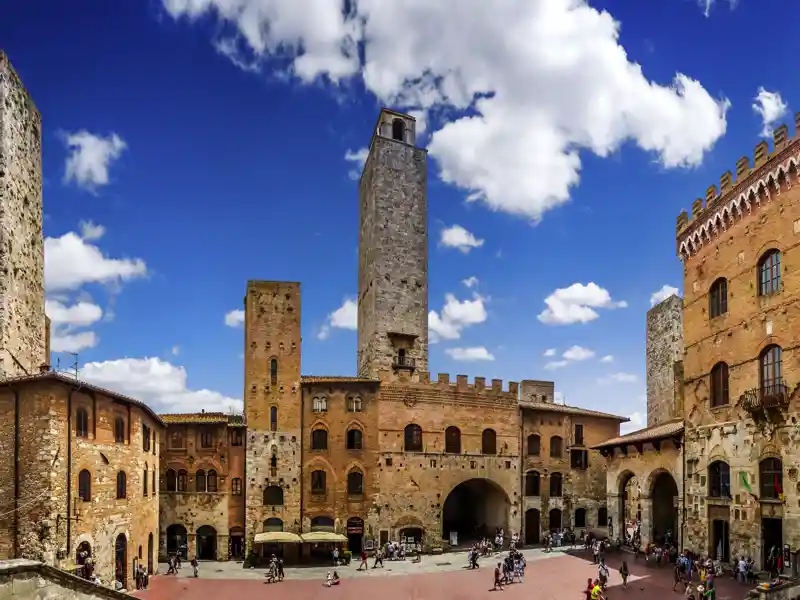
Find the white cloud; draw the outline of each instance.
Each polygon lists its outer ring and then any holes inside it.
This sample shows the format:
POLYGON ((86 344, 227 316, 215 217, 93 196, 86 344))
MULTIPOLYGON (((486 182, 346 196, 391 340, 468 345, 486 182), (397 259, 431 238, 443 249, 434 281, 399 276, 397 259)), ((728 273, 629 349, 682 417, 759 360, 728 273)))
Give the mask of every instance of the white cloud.
POLYGON ((473 288, 478 286, 479 284, 479 280, 476 276, 472 276, 466 279, 465 279, 460 282, 468 288, 473 288))
POLYGON ((631 420, 627 423, 622 423, 620 429, 621 436, 643 428, 646 426, 646 413, 639 412, 637 411, 627 416, 631 420))
POLYGON ((752 105, 752 109, 761 117, 762 123, 762 130, 760 134, 762 137, 771 138, 773 130, 783 116, 787 114, 788 106, 783 100, 780 92, 770 92, 760 87, 752 105))
POLYGON ((539 321, 548 325, 565 325, 579 323, 587 323, 598 318, 597 308, 611 309, 627 307, 627 303, 623 301, 613 301, 609 292, 593 282, 586 284, 576 283, 566 288, 557 289, 545 299, 546 309, 538 315, 539 321))
POLYGON ((595 352, 589 349, 574 345, 563 353, 562 358, 563 358, 569 361, 583 361, 595 357, 595 352))
POLYGON ((725 132, 729 101, 709 94, 698 81, 679 73, 665 85, 648 79, 640 65, 630 61, 619 39, 620 24, 607 12, 593 8, 582 0, 506 0, 500 5, 482 0, 463 0, 455 12, 449 2, 365 0, 316 0, 311 11, 307 4, 293 0, 161 0, 171 17, 194 19, 213 15, 235 33, 225 53, 242 65, 273 64, 288 59, 290 73, 306 83, 327 75, 335 83, 356 74, 381 103, 428 115, 457 115, 433 131, 428 147, 445 181, 468 191, 470 200, 483 202, 490 208, 538 221, 545 212, 567 202, 580 177, 582 151, 606 157, 628 142, 656 155, 664 168, 696 166, 725 132))
POLYGON ((97 136, 84 130, 65 135, 65 142, 69 151, 66 163, 64 178, 65 183, 73 182, 80 187, 88 191, 93 191, 109 183, 109 166, 118 159, 126 148, 126 143, 114 132, 107 137, 97 136))
POLYGON ((451 340, 460 339, 461 331, 466 327, 484 322, 488 318, 484 303, 485 299, 475 293, 473 300, 460 301, 452 294, 446 294, 445 299, 445 304, 440 314, 435 311, 430 311, 428 324, 429 328, 429 343, 437 343, 440 339, 451 340))
POLYGON ((355 151, 348 149, 345 154, 345 160, 356 166, 349 171, 349 177, 354 180, 360 179, 364 165, 369 153, 369 148, 365 147, 355 151))
MULTIPOLYGON (((697 0, 698 4, 703 10, 704 14, 706 18, 710 17, 712 7, 716 4, 716 0, 697 0)), ((734 10, 738 4, 738 0, 727 0, 727 4, 729 5, 731 10, 734 10)))
POLYGON ((610 363, 614 361, 614 356, 612 355, 604 355, 600 360, 600 362, 605 363, 610 363))
POLYGON ((618 372, 602 378, 598 379, 598 383, 604 384, 623 383, 634 383, 638 381, 637 375, 622 372, 618 372))
POLYGON ((145 276, 148 268, 142 259, 114 259, 106 257, 100 249, 74 232, 69 232, 57 238, 46 238, 44 242, 45 260, 45 285, 49 293, 60 290, 75 290, 86 284, 93 283, 118 283, 145 276))
POLYGON ((332 328, 351 330, 356 330, 357 326, 358 306, 356 301, 352 299, 345 299, 342 305, 337 309, 329 314, 325 323, 319 331, 317 335, 318 339, 323 340, 328 338, 332 328))
POLYGON ((79 225, 80 233, 80 237, 85 241, 96 241, 102 238, 106 231, 106 228, 91 221, 80 221, 79 225))
POLYGON ((245 315, 245 311, 241 309, 234 309, 225 314, 224 319, 224 323, 229 327, 235 328, 240 326, 244 323, 245 315))
POLYGON ((496 358, 484 347, 468 347, 466 348, 448 348, 444 352, 454 360, 466 362, 485 361, 492 361, 496 358))
POLYGON ((126 358, 84 364, 79 376, 86 381, 145 402, 157 412, 185 412, 242 410, 243 404, 241 399, 229 397, 221 393, 207 389, 195 390, 189 389, 187 383, 187 371, 181 366, 177 366, 158 358, 126 358))
POLYGON ((64 331, 57 331, 51 331, 50 347, 51 351, 56 353, 63 352, 69 352, 76 353, 97 346, 99 339, 94 331, 87 331, 71 333, 64 331))
POLYGON ((89 326, 101 320, 103 315, 102 310, 99 306, 91 302, 81 301, 69 306, 59 300, 48 298, 45 303, 45 312, 50 319, 52 325, 58 327, 62 326, 81 327, 89 326))
POLYGON ((465 254, 469 253, 470 250, 483 246, 485 240, 478 239, 470 232, 460 225, 455 225, 441 230, 440 245, 449 248, 455 248, 465 254))
POLYGON ((569 364, 569 360, 561 360, 559 361, 551 361, 545 364, 544 368, 547 370, 556 370, 565 367, 569 364))
POLYGON ((555 356, 556 352, 556 348, 551 348, 544 351, 543 356, 545 357, 550 357, 555 356))
POLYGON ((171 354, 174 356, 178 356, 180 353, 181 348, 177 345, 171 348, 171 354))
POLYGON ((677 288, 670 286, 665 284, 657 291, 651 294, 650 301, 651 308, 652 307, 662 302, 668 298, 674 295, 678 295, 679 291, 677 288))

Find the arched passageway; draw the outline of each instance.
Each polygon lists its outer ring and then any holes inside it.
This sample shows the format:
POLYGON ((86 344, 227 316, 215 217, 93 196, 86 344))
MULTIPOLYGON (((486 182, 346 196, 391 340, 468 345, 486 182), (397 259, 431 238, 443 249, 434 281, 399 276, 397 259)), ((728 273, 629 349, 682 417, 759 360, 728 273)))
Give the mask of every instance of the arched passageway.
POLYGON ((174 524, 167 527, 166 535, 167 551, 168 555, 180 554, 183 560, 188 560, 187 531, 184 526, 178 524, 174 524))
MULTIPOLYGON (((641 508, 639 500, 639 484, 637 478, 632 472, 628 471, 620 478, 618 491, 619 497, 619 513, 617 516, 619 527, 624 534, 624 543, 631 543, 638 530, 639 524, 641 521, 641 508)), ((603 526, 607 524, 598 522, 598 526, 603 526)))
POLYGON ((525 512, 525 545, 538 544, 540 541, 541 519, 539 509, 531 508, 525 512))
POLYGON ((658 474, 654 480, 651 493, 652 503, 652 540, 659 544, 663 543, 668 536, 674 542, 678 525, 678 510, 677 505, 678 489, 675 480, 671 474, 665 471, 658 474))
POLYGON ((501 487, 486 479, 471 479, 456 486, 449 494, 444 503, 442 513, 442 533, 443 539, 451 540, 451 534, 456 533, 455 543, 459 545, 487 537, 493 538, 497 530, 502 528, 508 534, 509 511, 510 503, 508 497, 501 487))
POLYGON ((551 509, 549 513, 549 531, 559 531, 562 527, 562 511, 559 509, 551 509))
POLYGON ((217 532, 213 527, 207 525, 200 527, 197 531, 197 558, 200 560, 216 560, 217 556, 217 532))
POLYGON ((120 533, 115 540, 115 580, 121 584, 123 588, 127 588, 127 540, 124 534, 120 533))
POLYGON ((235 526, 229 529, 229 559, 236 560, 240 560, 244 558, 244 528, 235 526))

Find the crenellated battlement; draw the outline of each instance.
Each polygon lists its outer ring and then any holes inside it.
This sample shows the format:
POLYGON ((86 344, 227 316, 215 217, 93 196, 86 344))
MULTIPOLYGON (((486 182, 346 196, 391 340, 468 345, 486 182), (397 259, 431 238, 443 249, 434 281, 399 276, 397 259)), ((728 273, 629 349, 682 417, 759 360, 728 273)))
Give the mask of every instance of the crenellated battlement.
POLYGON ((781 190, 790 188, 797 181, 797 172, 800 159, 800 112, 795 115, 795 135, 790 137, 788 126, 784 124, 773 130, 773 148, 771 152, 768 142, 763 140, 757 144, 754 150, 752 166, 749 157, 744 156, 736 162, 735 176, 728 170, 720 176, 719 187, 715 184, 708 187, 703 198, 698 198, 691 203, 691 216, 684 210, 678 215, 676 226, 677 253, 684 262, 721 231, 751 213, 754 208, 771 199, 772 194, 780 194, 781 190))
POLYGON ((389 371, 381 371, 380 378, 382 383, 403 382, 427 386, 434 389, 470 392, 488 396, 504 396, 517 400, 519 392, 519 382, 508 381, 508 388, 503 389, 503 379, 492 379, 487 381, 486 377, 474 377, 471 384, 467 375, 457 374, 453 382, 449 373, 437 373, 435 379, 431 379, 431 373, 425 371, 417 372, 406 377, 397 378, 389 371))

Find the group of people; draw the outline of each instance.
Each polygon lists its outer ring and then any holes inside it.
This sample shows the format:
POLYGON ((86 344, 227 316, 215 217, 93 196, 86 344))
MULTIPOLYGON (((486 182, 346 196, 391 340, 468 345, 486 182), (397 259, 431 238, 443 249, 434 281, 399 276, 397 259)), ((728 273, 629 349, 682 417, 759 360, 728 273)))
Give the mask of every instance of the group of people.
POLYGON ((135 576, 135 585, 137 590, 144 590, 148 589, 149 585, 149 573, 147 568, 143 564, 139 564, 135 566, 134 578, 135 576))
POLYGON ((274 554, 271 554, 267 572, 267 583, 272 583, 279 582, 284 580, 284 564, 283 559, 278 557, 274 554))
MULTIPOLYGON (((524 556, 512 546, 507 555, 502 561, 498 562, 494 570, 494 585, 493 589, 502 591, 505 585, 512 584, 516 582, 522 583, 524 576, 526 566, 526 562, 524 556)), ((477 558, 471 568, 477 568, 477 558)))
MULTIPOLYGON (((182 559, 180 553, 169 554, 167 564, 168 566, 167 575, 174 574, 172 575, 177 575, 177 571, 182 567, 182 559)), ((190 564, 193 570, 193 577, 199 577, 199 563, 196 557, 192 557, 190 564)))

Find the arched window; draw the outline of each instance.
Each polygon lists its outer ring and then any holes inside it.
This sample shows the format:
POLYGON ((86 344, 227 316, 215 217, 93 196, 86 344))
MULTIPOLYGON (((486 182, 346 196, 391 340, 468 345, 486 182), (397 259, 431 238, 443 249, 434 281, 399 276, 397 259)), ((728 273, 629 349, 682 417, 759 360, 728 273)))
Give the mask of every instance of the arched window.
POLYGON ((778 458, 770 457, 762 460, 759 465, 759 471, 760 493, 762 499, 782 499, 783 495, 782 476, 782 461, 778 458))
POLYGON ((241 478, 233 478, 231 481, 231 494, 235 496, 242 496, 242 482, 241 478))
POLYGON ((188 474, 186 470, 181 469, 178 473, 177 478, 177 492, 187 492, 187 484, 188 474))
POLYGON ((324 396, 314 396, 312 403, 312 411, 316 413, 327 412, 327 398, 324 396))
POLYGON ((550 475, 549 486, 549 493, 550 497, 562 497, 562 475, 559 473, 553 473, 550 475))
POLYGON ((125 471, 118 471, 116 478, 116 495, 117 499, 125 499, 127 495, 127 479, 125 471))
POLYGON ((597 523, 598 527, 607 527, 608 521, 608 514, 607 507, 603 506, 598 508, 598 521, 597 523))
POLYGON ((768 347, 761 353, 760 360, 760 377, 762 392, 762 396, 770 396, 778 394, 779 386, 783 383, 782 378, 782 350, 780 346, 774 345, 768 347))
POLYGON ((147 464, 145 464, 145 467, 143 473, 143 496, 147 496, 148 494, 148 471, 147 464))
POLYGON ((346 450, 362 450, 363 440, 363 435, 361 430, 355 427, 351 427, 351 428, 347 430, 346 437, 346 450))
POLYGON ((195 478, 195 492, 206 492, 206 474, 204 470, 197 470, 195 478))
POLYGON ((578 508, 575 510, 574 521, 574 527, 582 528, 586 527, 586 508, 578 508))
POLYGON ((530 434, 527 438, 527 454, 530 456, 540 456, 541 450, 540 445, 540 436, 535 434, 530 434))
POLYGON ((353 496, 359 496, 363 494, 363 474, 357 470, 353 470, 348 473, 347 480, 347 485, 348 495, 353 496))
POLYGON ((265 488, 263 492, 263 505, 282 506, 284 503, 284 492, 282 487, 275 485, 270 485, 265 488))
POLYGON ((278 381, 278 362, 276 358, 272 358, 270 361, 270 379, 271 385, 276 385, 278 381))
POLYGON ((312 494, 321 495, 326 494, 326 472, 322 470, 316 470, 311 473, 311 490, 312 494))
POLYGON ((202 448, 212 448, 213 446, 214 437, 213 432, 209 429, 205 429, 200 432, 200 444, 202 448))
POLYGON ((408 424, 404 430, 404 450, 408 452, 423 452, 423 441, 422 430, 420 426, 415 424, 408 424))
POLYGON ((714 318, 722 315, 727 312, 727 280, 724 278, 718 278, 712 285, 709 292, 709 317, 714 318))
POLYGON ((117 415, 114 421, 114 425, 115 443, 124 443, 126 438, 125 431, 125 419, 121 416, 117 415))
POLYGON ((563 454, 563 441, 561 437, 557 436, 552 436, 550 439, 550 456, 553 458, 562 458, 563 454))
POLYGON ((263 524, 263 529, 265 532, 276 531, 283 531, 283 521, 279 518, 273 517, 265 520, 263 524))
POLYGON ((461 454, 461 433, 458 427, 450 426, 445 431, 445 453, 461 454))
POLYGON ((540 496, 540 474, 536 471, 530 471, 525 474, 525 496, 536 497, 540 496))
POLYGON ((766 252, 759 261, 758 266, 758 291, 761 296, 773 294, 780 291, 780 250, 773 249, 766 252))
POLYGON ((207 478, 207 491, 214 493, 218 491, 218 486, 217 484, 218 480, 216 471, 212 469, 208 471, 207 478))
POLYGON ((496 434, 494 430, 489 428, 483 430, 482 435, 482 454, 497 454, 496 434))
POLYGON ((708 475, 709 481, 708 496, 715 498, 731 498, 730 466, 724 461, 716 461, 709 464, 708 475))
POLYGON ((77 437, 87 438, 89 429, 88 420, 88 412, 84 407, 79 407, 76 411, 76 433, 77 437))
POLYGON ((363 405, 362 398, 359 396, 349 396, 347 400, 347 407, 349 412, 361 412, 363 405))
POLYGON ((400 141, 403 141, 405 128, 404 124, 402 119, 397 118, 392 121, 392 139, 400 141))
POLYGON ((729 379, 728 364, 721 362, 715 365, 711 371, 711 407, 725 406, 729 404, 729 379))
POLYGON ((173 492, 177 491, 177 479, 176 472, 172 469, 168 469, 166 473, 166 492, 173 492))
POLYGON ((320 451, 327 450, 328 446, 328 433, 325 429, 320 427, 312 430, 311 435, 311 449, 316 451, 320 451))
POLYGON ((91 501, 91 473, 85 469, 80 471, 78 478, 78 498, 86 502, 91 501))
POLYGON ((278 430, 278 409, 275 405, 270 408, 270 430, 274 432, 278 430))

